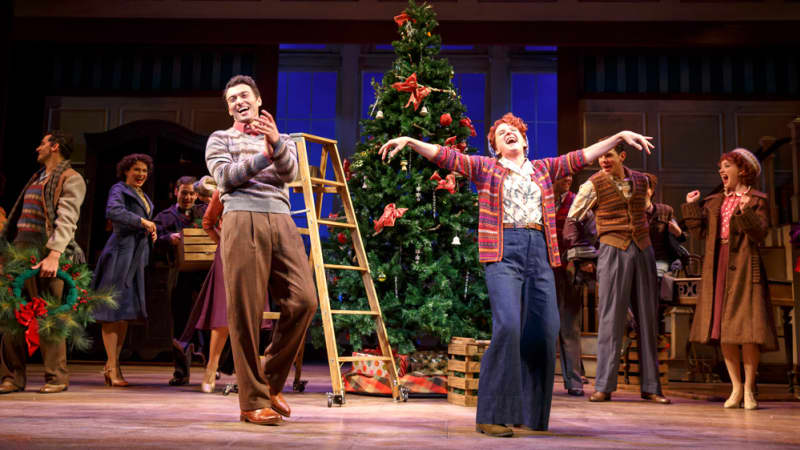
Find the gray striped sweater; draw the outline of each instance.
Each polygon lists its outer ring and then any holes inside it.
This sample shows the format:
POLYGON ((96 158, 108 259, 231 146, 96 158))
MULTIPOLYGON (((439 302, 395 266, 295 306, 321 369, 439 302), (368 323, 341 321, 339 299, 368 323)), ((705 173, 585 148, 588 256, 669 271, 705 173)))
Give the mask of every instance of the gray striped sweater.
POLYGON ((220 192, 220 198, 224 206, 224 213, 231 211, 244 211, 278 213, 290 213, 289 191, 285 184, 295 179, 298 170, 296 145, 288 135, 281 134, 279 142, 271 160, 264 153, 264 136, 254 136, 243 133, 232 127, 226 130, 215 131, 208 139, 205 156, 208 169, 216 181, 220 192))

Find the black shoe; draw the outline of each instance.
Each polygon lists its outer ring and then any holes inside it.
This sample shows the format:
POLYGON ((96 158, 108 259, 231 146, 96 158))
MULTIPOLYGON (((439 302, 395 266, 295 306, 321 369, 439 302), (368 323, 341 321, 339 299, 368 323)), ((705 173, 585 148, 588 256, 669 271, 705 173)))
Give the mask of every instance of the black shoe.
POLYGON ((584 390, 582 389, 577 389, 571 388, 567 390, 568 395, 573 396, 584 396, 584 390))
POLYGON ((189 382, 189 378, 188 376, 184 377, 180 377, 174 376, 169 380, 169 385, 172 386, 178 386, 187 385, 189 382))

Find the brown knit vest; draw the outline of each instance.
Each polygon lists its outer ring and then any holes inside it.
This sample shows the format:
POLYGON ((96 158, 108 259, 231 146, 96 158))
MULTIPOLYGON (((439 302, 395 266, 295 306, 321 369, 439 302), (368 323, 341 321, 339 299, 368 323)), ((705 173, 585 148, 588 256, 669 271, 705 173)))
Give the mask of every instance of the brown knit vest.
POLYGON ((648 224, 645 215, 645 200, 647 185, 647 178, 641 173, 625 168, 626 173, 632 184, 632 194, 629 200, 626 200, 610 176, 601 170, 589 178, 598 196, 598 201, 595 213, 598 238, 599 242, 624 250, 628 247, 632 240, 640 250, 644 250, 651 245, 648 224))

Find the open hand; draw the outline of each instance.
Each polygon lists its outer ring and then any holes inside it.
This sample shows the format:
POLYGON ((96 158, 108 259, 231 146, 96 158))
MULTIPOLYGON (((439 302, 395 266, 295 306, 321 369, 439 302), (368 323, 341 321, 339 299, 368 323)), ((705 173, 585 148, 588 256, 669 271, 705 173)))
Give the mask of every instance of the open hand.
POLYGON ((389 159, 390 159, 396 155, 396 153, 403 149, 410 142, 411 138, 403 136, 404 137, 398 137, 390 140, 381 147, 378 152, 382 160, 386 160, 387 154, 389 159))
POLYGON ((272 115, 265 110, 261 110, 260 115, 251 124, 252 128, 265 136, 265 143, 267 156, 272 157, 272 155, 279 142, 280 136, 276 123, 272 115))
POLYGON ((40 269, 39 277, 43 278, 51 278, 55 276, 57 272, 59 267, 59 263, 60 253, 53 251, 51 251, 46 258, 41 261, 37 264, 31 267, 34 269, 40 269))
POLYGON ((641 151, 645 151, 647 154, 651 154, 651 149, 654 149, 654 145, 650 142, 653 138, 649 136, 644 136, 640 134, 630 131, 621 131, 618 135, 624 142, 633 147, 641 151))
POLYGON ((172 245, 176 246, 180 244, 181 238, 181 233, 172 233, 169 238, 172 245))
POLYGON ((686 198, 686 202, 689 203, 693 203, 699 201, 700 197, 700 193, 699 190, 695 190, 688 193, 687 192, 686 198))

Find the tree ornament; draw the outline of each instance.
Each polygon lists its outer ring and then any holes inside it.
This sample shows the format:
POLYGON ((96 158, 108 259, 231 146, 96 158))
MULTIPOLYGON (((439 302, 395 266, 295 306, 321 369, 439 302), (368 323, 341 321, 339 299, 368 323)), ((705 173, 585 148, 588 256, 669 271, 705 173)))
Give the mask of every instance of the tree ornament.
POLYGON ((438 217, 436 206, 436 190, 434 190, 432 194, 432 213, 434 218, 438 217))
POLYGON ((392 227, 395 225, 395 221, 403 216, 408 209, 409 208, 397 208, 393 202, 385 206, 383 213, 379 219, 374 221, 374 226, 375 234, 380 233, 384 227, 392 227))
POLYGON ((420 115, 424 117, 428 115, 428 111, 427 107, 423 105, 420 111, 420 115))
POLYGON ((420 260, 421 253, 421 249, 420 248, 416 248, 415 251, 415 264, 418 264, 420 260))
POLYGON ((473 137, 477 136, 476 131, 472 123, 470 118, 466 117, 459 121, 460 125, 468 128, 470 132, 470 136, 473 137))
POLYGON ((450 114, 449 113, 445 113, 440 116, 440 125, 445 126, 449 126, 452 122, 452 118, 450 114))
POLYGON ((397 298, 399 299, 398 278, 397 276, 396 276, 394 276, 394 288, 395 298, 397 298))
POLYGON ((458 236, 454 236, 453 241, 452 239, 451 245, 456 246, 460 246, 461 244, 460 240, 458 236))
POLYGON ((400 161, 401 166, 401 170, 403 171, 407 171, 408 169, 408 161, 404 159, 400 161))
POLYGON ((416 187, 416 192, 415 197, 417 202, 420 202, 421 200, 421 187, 422 186, 418 185, 416 187))
POLYGON ((377 279, 379 282, 383 282, 385 281, 387 277, 385 273, 382 271, 378 273, 377 279))
POLYGON ((465 277, 464 297, 464 300, 466 300, 468 291, 469 284, 470 280, 469 271, 467 271, 465 277))
POLYGON ((347 243, 347 239, 346 235, 342 232, 341 232, 337 234, 337 241, 341 244, 345 244, 347 243))
POLYGON ((367 188, 368 190, 368 186, 366 182, 366 179, 365 179, 362 185, 362 189, 366 190, 367 188))
POLYGON ((377 118, 375 119, 382 119, 384 118, 384 114, 382 110, 378 110, 375 117, 377 118))
POLYGON ((393 83, 392 87, 400 92, 409 92, 410 96, 404 107, 407 107, 413 103, 415 111, 421 106, 421 101, 431 93, 431 88, 418 84, 417 79, 417 74, 413 72, 405 81, 393 83))

